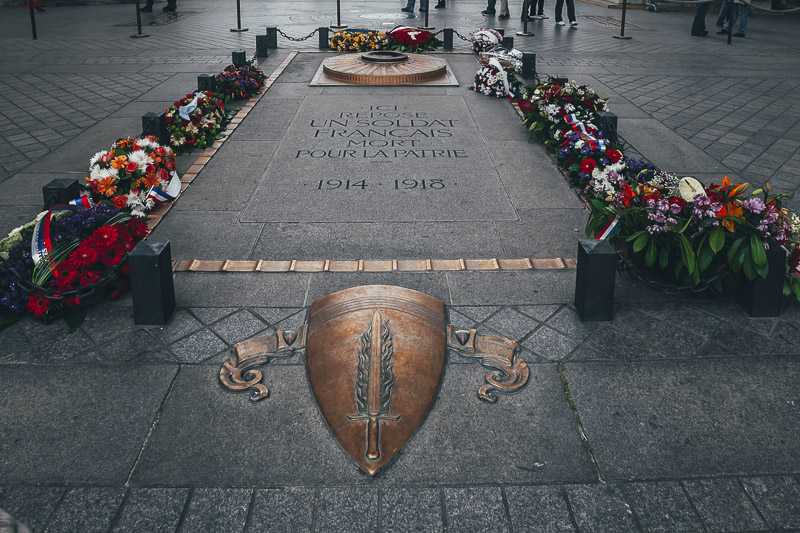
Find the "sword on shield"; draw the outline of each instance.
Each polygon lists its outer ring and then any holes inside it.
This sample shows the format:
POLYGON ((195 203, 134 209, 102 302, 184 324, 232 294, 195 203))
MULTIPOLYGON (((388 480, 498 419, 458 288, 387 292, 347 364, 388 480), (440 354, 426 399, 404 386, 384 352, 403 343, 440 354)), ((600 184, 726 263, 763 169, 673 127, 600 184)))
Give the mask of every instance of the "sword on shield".
POLYGON ((356 399, 358 415, 347 415, 348 422, 367 422, 367 449, 366 456, 369 461, 377 461, 380 457, 380 437, 379 426, 381 422, 398 422, 402 415, 389 415, 391 400, 391 390, 395 384, 393 365, 393 341, 388 319, 384 320, 379 310, 372 315, 371 323, 361 338, 356 385, 356 399))

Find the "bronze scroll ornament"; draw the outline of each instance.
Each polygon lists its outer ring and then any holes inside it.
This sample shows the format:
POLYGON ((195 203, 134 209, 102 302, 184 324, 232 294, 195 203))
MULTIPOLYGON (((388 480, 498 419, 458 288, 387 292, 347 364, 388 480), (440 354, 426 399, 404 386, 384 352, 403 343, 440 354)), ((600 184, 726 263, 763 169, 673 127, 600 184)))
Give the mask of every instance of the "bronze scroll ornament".
POLYGON ((446 324, 444 303, 430 296, 404 288, 388 286, 361 286, 334 293, 317 300, 311 306, 307 322, 296 330, 280 330, 273 335, 251 339, 235 345, 235 356, 223 364, 220 374, 222 384, 233 390, 253 390, 252 400, 259 400, 269 396, 269 390, 261 382, 262 374, 254 368, 276 357, 287 357, 305 348, 307 372, 312 391, 323 418, 344 449, 365 473, 375 476, 388 464, 421 424, 434 401, 441 382, 448 347, 467 357, 478 358, 483 365, 491 369, 486 376, 486 383, 478 391, 479 398, 490 403, 497 402, 497 392, 510 393, 525 387, 529 377, 528 367, 518 356, 519 344, 503 337, 482 335, 473 330, 459 329, 446 324))

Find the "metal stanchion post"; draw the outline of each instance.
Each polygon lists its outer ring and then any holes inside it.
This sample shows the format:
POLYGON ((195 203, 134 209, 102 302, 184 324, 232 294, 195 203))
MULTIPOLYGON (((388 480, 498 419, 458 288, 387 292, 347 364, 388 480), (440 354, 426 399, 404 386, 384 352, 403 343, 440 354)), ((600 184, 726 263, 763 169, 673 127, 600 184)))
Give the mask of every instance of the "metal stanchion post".
POLYGON ((229 30, 232 32, 241 32, 248 31, 248 28, 242 28, 241 25, 241 17, 240 0, 236 0, 237 20, 237 28, 233 28, 229 30))
MULTIPOLYGON (((136 8, 137 30, 137 34, 130 35, 131 38, 138 38, 149 37, 149 34, 142 33, 142 29, 140 9, 140 0, 136 0, 136 8)), ((32 6, 32 0, 31 1, 32 6)))
POLYGON ((733 0, 730 0, 728 4, 728 23, 727 40, 727 44, 730 45, 732 41, 732 37, 733 21, 732 17, 733 15, 734 4, 733 0))
POLYGON ((613 35, 614 38, 621 39, 631 39, 631 37, 626 37, 624 33, 625 29, 626 12, 627 6, 627 0, 623 0, 620 35, 613 35))
POLYGON ((33 0, 29 0, 29 6, 31 23, 32 35, 32 40, 37 40, 37 34, 35 18, 35 12, 33 0))
POLYGON ((345 25, 342 25, 341 20, 341 4, 340 0, 336 0, 337 20, 337 24, 334 26, 330 26, 331 29, 338 30, 345 29, 349 26, 345 25))
MULTIPOLYGON (((420 26, 419 29, 430 30, 432 30, 436 28, 430 26, 429 23, 429 11, 430 5, 428 5, 425 10, 425 21, 424 26, 420 26)), ((420 3, 421 5, 421 0, 420 3)))
POLYGON ((528 32, 528 20, 529 0, 524 0, 523 7, 523 31, 516 32, 516 35, 521 36, 534 36, 534 33, 528 32))

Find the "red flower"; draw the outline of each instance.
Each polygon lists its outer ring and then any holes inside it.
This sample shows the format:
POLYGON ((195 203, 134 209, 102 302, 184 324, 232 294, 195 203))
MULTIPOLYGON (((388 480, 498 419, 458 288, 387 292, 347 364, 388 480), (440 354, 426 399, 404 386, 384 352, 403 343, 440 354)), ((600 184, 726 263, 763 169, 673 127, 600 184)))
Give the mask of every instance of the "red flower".
POLYGON ((28 311, 32 313, 36 318, 40 318, 48 311, 51 304, 50 300, 38 298, 33 296, 29 296, 28 304, 27 305, 28 311))
POLYGON ((581 164, 581 172, 588 174, 592 173, 598 163, 594 159, 590 158, 585 158, 581 164))
POLYGON ((134 218, 127 222, 127 227, 130 233, 134 240, 140 240, 147 236, 149 230, 146 223, 138 219, 134 218))
POLYGON ((69 258, 69 261, 79 268, 88 266, 96 262, 99 257, 98 251, 87 242, 83 241, 72 253, 69 258))
POLYGON ((89 271, 82 273, 78 281, 80 286, 84 286, 92 284, 98 281, 101 277, 99 273, 94 271, 89 271))
POLYGON ((109 299, 115 299, 128 290, 129 286, 127 282, 123 281, 120 281, 116 288, 109 291, 108 295, 109 299))
POLYGON ((104 225, 95 230, 91 237, 92 241, 101 249, 107 247, 116 242, 119 236, 119 230, 113 226, 104 225))
POLYGON ((161 181, 168 182, 169 180, 169 174, 166 169, 162 168, 160 168, 158 172, 158 176, 161 181))
POLYGON ((112 199, 113 204, 116 208, 121 209, 125 207, 127 201, 127 197, 125 196, 117 196, 112 199))
POLYGON ((69 307, 75 306, 80 304, 80 298, 76 297, 75 298, 71 298, 67 299, 64 300, 64 303, 69 307))
POLYGON ((125 172, 129 174, 131 174, 135 173, 138 169, 139 165, 135 162, 128 162, 128 163, 125 168, 125 172))
POLYGON ((681 210, 682 210, 686 207, 687 203, 686 202, 683 198, 679 197, 673 197, 669 199, 669 205, 678 205, 681 210))
POLYGON ((617 150, 613 149, 606 151, 606 157, 612 162, 610 163, 615 163, 619 162, 622 158, 623 157, 621 153, 617 150))
POLYGON ((800 275, 800 247, 795 247, 790 259, 790 271, 791 273, 800 275))
POLYGON ((130 267, 128 262, 126 261, 120 268, 120 272, 124 275, 129 275, 130 273, 130 267))
POLYGON ((118 246, 109 246, 101 251, 100 258, 103 264, 107 266, 113 266, 117 264, 122 260, 123 252, 122 248, 118 246))

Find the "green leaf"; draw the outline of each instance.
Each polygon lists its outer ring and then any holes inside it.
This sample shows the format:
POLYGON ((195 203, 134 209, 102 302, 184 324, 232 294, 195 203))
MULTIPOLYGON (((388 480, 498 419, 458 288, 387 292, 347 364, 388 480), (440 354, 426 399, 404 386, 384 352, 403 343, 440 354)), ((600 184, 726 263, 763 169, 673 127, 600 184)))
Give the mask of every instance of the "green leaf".
POLYGON ((647 267, 652 267, 655 263, 657 256, 658 249, 654 240, 650 239, 645 256, 645 262, 647 267))
POLYGON ((745 237, 739 237, 728 250, 727 255, 727 260, 730 265, 734 270, 734 272, 738 272, 738 269, 741 265, 741 259, 738 259, 743 246, 745 237))
POLYGON ((800 301, 800 280, 796 279, 792 279, 792 291, 797 300, 800 301))
POLYGON ((630 242, 635 240, 646 233, 645 229, 644 231, 643 229, 632 234, 624 240, 627 242, 630 242))
POLYGON ((714 254, 718 253, 724 246, 725 240, 725 229, 721 226, 717 226, 710 232, 709 241, 710 247, 714 254))
POLYGON ((713 260, 715 253, 709 245, 701 246, 698 256, 698 262, 699 270, 703 271, 708 268, 713 260))
POLYGON ((659 265, 662 270, 666 269, 668 265, 669 261, 669 252, 667 247, 661 247, 659 255, 659 265))
POLYGON ((648 242, 649 236, 646 232, 642 232, 642 233, 636 240, 633 245, 633 249, 635 253, 637 253, 644 249, 648 242))
POLYGON ((742 269, 747 279, 751 281, 755 279, 756 275, 756 271, 750 254, 746 254, 742 264, 742 269))
POLYGON ((754 232, 750 237, 750 246, 752 258, 755 265, 759 266, 763 266, 767 264, 767 259, 765 251, 764 244, 758 237, 754 232))
POLYGON ((693 275, 697 267, 696 262, 695 254, 688 239, 684 234, 680 233, 678 235, 681 249, 682 261, 686 267, 689 274, 693 275))
POLYGON ((763 265, 755 265, 755 269, 757 274, 764 280, 769 272, 769 268, 767 264, 763 265))

